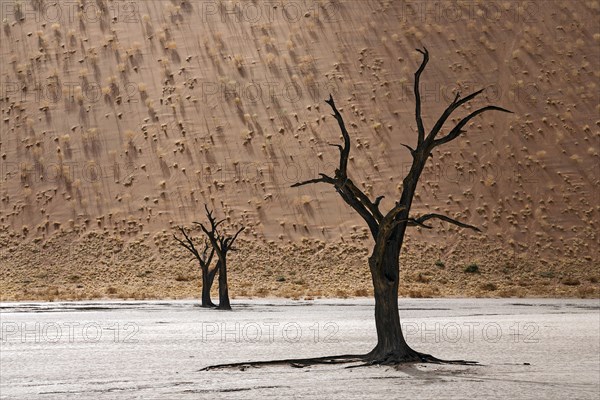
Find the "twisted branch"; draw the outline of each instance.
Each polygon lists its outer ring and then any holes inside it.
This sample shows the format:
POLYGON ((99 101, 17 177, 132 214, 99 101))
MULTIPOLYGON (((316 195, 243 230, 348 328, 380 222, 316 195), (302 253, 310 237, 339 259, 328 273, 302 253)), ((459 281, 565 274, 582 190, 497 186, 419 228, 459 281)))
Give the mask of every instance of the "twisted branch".
POLYGON ((457 93, 453 101, 446 109, 440 117, 432 129, 427 138, 428 142, 433 141, 442 128, 446 121, 457 108, 473 99, 484 91, 484 89, 481 89, 463 98, 460 98, 460 92, 457 93))
POLYGON ((295 183, 290 187, 299 187, 305 185, 317 183, 324 183, 335 184, 336 181, 332 178, 324 174, 320 173, 321 178, 316 178, 305 181, 295 183))
POLYGON ((343 147, 338 145, 340 150, 340 158, 339 167, 336 171, 336 178, 342 179, 347 177, 347 167, 351 144, 350 137, 345 125, 343 118, 337 108, 336 108, 334 100, 331 93, 329 99, 324 101, 332 108, 333 115, 337 121, 343 136, 344 143, 343 147))
POLYGON ((178 228, 183 235, 185 240, 186 241, 179 239, 174 233, 173 235, 174 239, 183 247, 187 249, 189 251, 199 260, 201 259, 200 255, 195 246, 192 240, 182 226, 178 226, 178 228))
POLYGON ((421 112, 421 99, 419 86, 420 82, 420 77, 424 70, 429 60, 429 54, 428 50, 424 46, 423 50, 417 49, 415 50, 424 55, 421 65, 415 73, 414 89, 415 101, 415 112, 416 120, 418 131, 418 143, 420 144, 424 141, 425 131, 422 119, 421 112))
POLYGON ((435 135, 431 136, 433 141, 431 147, 433 148, 438 146, 449 142, 457 138, 461 133, 466 132, 462 128, 472 119, 476 116, 484 112, 489 111, 499 111, 508 113, 512 113, 512 111, 505 109, 501 107, 495 106, 490 105, 479 109, 473 112, 466 117, 461 120, 447 135, 439 139, 433 140, 435 137, 435 135))
POLYGON ((331 93, 328 99, 324 101, 332 108, 334 118, 336 119, 340 128, 344 142, 343 146, 338 144, 330 144, 328 145, 336 147, 340 150, 339 166, 335 171, 335 177, 333 178, 327 175, 320 173, 320 177, 300 182, 294 183, 291 187, 298 187, 310 184, 319 183, 327 183, 333 185, 346 203, 359 213, 367 223, 374 237, 376 237, 379 223, 383 218, 383 216, 379 209, 380 199, 372 202, 366 194, 356 186, 348 176, 347 171, 348 162, 351 145, 351 140, 342 116, 336 106, 331 93))
POLYGON ((467 224, 451 218, 447 216, 441 214, 433 213, 425 214, 417 218, 409 218, 406 223, 410 226, 419 226, 423 227, 427 229, 432 229, 432 227, 424 223, 431 219, 439 219, 458 226, 464 228, 471 229, 481 233, 481 229, 472 225, 467 224))
POLYGON ((219 233, 217 228, 225 219, 217 221, 213 214, 213 212, 208 209, 207 205, 205 205, 206 214, 210 225, 210 231, 203 223, 197 222, 193 223, 199 225, 208 238, 212 246, 213 250, 217 252, 219 259, 224 259, 228 251, 232 249, 233 242, 237 239, 238 235, 246 228, 242 226, 232 237, 228 237, 227 235, 219 233))

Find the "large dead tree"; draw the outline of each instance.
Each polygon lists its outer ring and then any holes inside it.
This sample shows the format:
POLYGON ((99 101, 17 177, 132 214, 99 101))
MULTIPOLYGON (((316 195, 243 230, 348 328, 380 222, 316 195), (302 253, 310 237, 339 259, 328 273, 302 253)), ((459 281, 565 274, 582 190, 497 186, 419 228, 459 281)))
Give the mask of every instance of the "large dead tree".
MULTIPOLYGON (((416 106, 415 110, 417 130, 417 141, 414 147, 404 144, 412 156, 412 164, 410 170, 403 180, 401 196, 390 210, 384 212, 379 208, 383 195, 371 200, 363 191, 354 184, 347 171, 351 142, 344 121, 331 96, 326 102, 331 108, 343 136, 344 145, 332 144, 340 151, 339 164, 333 176, 322 174, 317 178, 297 183, 292 187, 321 183, 332 185, 346 203, 351 207, 365 220, 375 243, 369 259, 369 266, 374 287, 377 344, 372 351, 365 355, 346 355, 316 358, 267 361, 249 364, 253 365, 276 364, 291 364, 295 366, 302 366, 318 363, 337 363, 362 361, 363 365, 382 364, 392 365, 404 362, 437 362, 470 363, 462 360, 444 361, 412 349, 405 341, 401 328, 398 305, 398 295, 400 267, 399 262, 402 246, 407 228, 413 226, 433 228, 425 222, 436 219, 465 228, 480 231, 475 227, 444 215, 434 213, 415 216, 410 212, 418 182, 425 165, 433 150, 460 137, 469 121, 487 111, 512 112, 503 108, 489 105, 475 110, 462 119, 446 134, 440 135, 441 130, 448 119, 457 109, 481 94, 483 89, 463 97, 458 93, 427 134, 421 115, 421 99, 419 86, 420 78, 429 60, 428 50, 416 50, 423 55, 422 63, 415 74, 414 91, 416 106)), ((248 365, 248 362, 210 367, 206 369, 248 365)))
POLYGON ((202 252, 198 251, 193 240, 186 231, 184 227, 179 226, 178 228, 185 239, 180 239, 174 233, 173 236, 179 244, 193 254, 199 263, 202 274, 202 286, 201 307, 216 307, 216 305, 212 302, 210 293, 214 278, 219 268, 218 264, 211 268, 211 264, 215 253, 215 250, 210 243, 208 239, 204 240, 202 252))
POLYGON ((205 204, 206 213, 210 226, 208 229, 204 224, 197 222, 193 222, 200 226, 202 230, 206 235, 218 257, 219 287, 219 302, 218 309, 231 310, 230 299, 229 299, 227 279, 227 255, 229 251, 235 251, 233 245, 238 236, 244 229, 242 226, 233 236, 218 232, 218 227, 224 220, 217 221, 212 213, 205 204))

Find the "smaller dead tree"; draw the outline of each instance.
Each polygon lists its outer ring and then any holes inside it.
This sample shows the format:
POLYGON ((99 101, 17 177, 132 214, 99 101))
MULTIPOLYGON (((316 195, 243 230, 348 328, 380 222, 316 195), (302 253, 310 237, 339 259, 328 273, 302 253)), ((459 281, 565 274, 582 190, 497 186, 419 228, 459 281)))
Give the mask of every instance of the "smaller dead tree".
POLYGON ((205 204, 206 215, 209 222, 210 228, 199 222, 193 222, 198 225, 206 236, 203 243, 203 247, 201 253, 197 248, 193 238, 189 235, 185 228, 180 226, 178 228, 183 236, 183 240, 173 234, 174 239, 183 247, 193 254, 198 261, 200 265, 202 273, 202 296, 201 303, 202 307, 214 307, 225 310, 231 310, 230 300, 229 299, 227 277, 227 264, 226 260, 228 252, 236 250, 233 245, 238 236, 244 229, 242 226, 232 237, 224 233, 220 233, 217 229, 226 219, 217 221, 212 212, 205 204), (210 293, 217 271, 219 275, 219 302, 218 306, 212 302, 210 293), (215 265, 211 267, 212 262, 216 253, 217 261, 215 265))
POLYGON ((183 240, 179 238, 174 234, 172 235, 179 244, 193 254, 198 261, 202 272, 202 287, 201 306, 204 307, 217 307, 216 306, 211 299, 210 293, 214 278, 218 270, 218 264, 211 268, 211 264, 215 253, 215 251, 207 238, 204 241, 202 252, 198 251, 192 239, 186 231, 184 227, 179 226, 178 228, 184 238, 183 240))
POLYGON ((216 253, 218 258, 219 286, 219 302, 218 309, 231 310, 228 291, 227 276, 227 265, 226 260, 228 252, 236 250, 233 245, 238 236, 244 229, 242 226, 233 236, 222 234, 217 231, 218 226, 225 220, 217 221, 213 214, 205 204, 206 213, 210 226, 208 229, 204 224, 197 222, 193 222, 198 225, 199 225, 208 238, 211 244, 213 249, 216 253))

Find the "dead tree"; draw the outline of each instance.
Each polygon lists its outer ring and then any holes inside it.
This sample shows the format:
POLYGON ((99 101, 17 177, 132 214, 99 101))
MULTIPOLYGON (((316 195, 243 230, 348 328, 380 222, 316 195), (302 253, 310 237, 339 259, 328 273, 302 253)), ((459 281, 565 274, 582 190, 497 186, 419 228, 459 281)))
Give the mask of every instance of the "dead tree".
POLYGON ((218 309, 231 310, 228 292, 226 256, 229 251, 234 251, 233 243, 244 228, 240 228, 232 237, 219 233, 217 228, 224 220, 217 221, 214 217, 212 211, 205 205, 206 214, 210 225, 210 231, 202 223, 194 222, 194 224, 199 225, 206 236, 202 252, 198 251, 193 240, 182 226, 177 227, 185 239, 180 239, 174 234, 173 236, 179 244, 193 254, 198 261, 200 265, 202 273, 202 301, 201 303, 203 307, 217 307, 218 309), (211 301, 210 292, 217 271, 219 274, 219 305, 217 306, 211 301), (215 266, 211 268, 212 261, 216 252, 217 256, 217 261, 215 266))
MULTIPOLYGON (((359 188, 354 184, 347 171, 351 142, 342 116, 336 107, 332 95, 326 102, 331 108, 343 136, 344 145, 332 144, 340 151, 339 164, 333 176, 322 174, 317 178, 294 184, 293 188, 310 184, 321 183, 332 185, 346 203, 351 207, 365 220, 375 243, 369 259, 369 266, 374 287, 377 344, 372 351, 365 355, 349 355, 304 359, 269 361, 249 364, 256 365, 288 363, 298 367, 318 363, 331 363, 363 361, 363 365, 382 364, 392 365, 404 362, 443 362, 470 363, 462 360, 452 361, 444 361, 412 349, 405 341, 401 328, 398 305, 399 271, 399 258, 407 228, 413 226, 432 228, 426 221, 437 219, 462 227, 480 231, 477 228, 440 214, 428 214, 413 216, 410 212, 418 182, 427 160, 431 156, 433 150, 460 137, 469 121, 487 111, 512 112, 503 108, 489 105, 475 110, 462 119, 446 134, 440 135, 441 130, 448 119, 458 108, 481 94, 483 89, 463 97, 458 92, 427 135, 421 114, 421 101, 419 85, 420 78, 429 60, 429 52, 425 48, 416 50, 424 56, 421 65, 415 73, 414 92, 416 104, 415 112, 417 129, 417 142, 414 147, 403 144, 411 153, 412 163, 410 170, 403 180, 401 196, 389 211, 381 212, 380 205, 383 195, 372 200, 359 188)), ((249 363, 240 363, 205 368, 238 367, 249 363)))
POLYGON ((233 236, 229 236, 219 233, 217 229, 218 227, 224 220, 217 221, 213 214, 205 204, 206 213, 210 226, 209 230, 204 224, 197 222, 193 222, 198 225, 199 225, 208 238, 211 244, 213 249, 216 253, 218 258, 219 286, 219 302, 218 309, 231 310, 230 299, 229 300, 227 277, 227 266, 226 259, 229 251, 235 251, 233 245, 238 236, 244 229, 242 226, 233 236))
POLYGON ((186 231, 184 227, 179 226, 178 228, 184 238, 183 240, 178 238, 174 233, 173 236, 179 244, 193 254, 198 261, 202 272, 202 287, 201 306, 204 307, 217 307, 216 306, 211 299, 210 293, 214 278, 218 270, 218 265, 211 268, 211 264, 214 256, 215 250, 207 239, 204 240, 203 249, 201 253, 197 250, 193 241, 186 231))

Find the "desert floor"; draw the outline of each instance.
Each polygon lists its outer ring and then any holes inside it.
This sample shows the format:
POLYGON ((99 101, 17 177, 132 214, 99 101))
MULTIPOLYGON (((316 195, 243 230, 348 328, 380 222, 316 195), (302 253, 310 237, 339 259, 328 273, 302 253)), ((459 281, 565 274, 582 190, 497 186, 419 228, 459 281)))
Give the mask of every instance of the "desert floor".
POLYGON ((234 312, 222 312, 200 308, 193 301, 113 301, 57 303, 5 303, 1 305, 2 331, 0 394, 2 399, 25 398, 31 399, 74 398, 118 399, 145 398, 162 399, 183 398, 335 398, 364 399, 381 397, 432 399, 496 398, 597 399, 600 391, 598 354, 600 329, 599 304, 598 300, 512 299, 411 299, 402 301, 400 310, 407 339, 413 347, 442 358, 478 360, 482 366, 407 365, 398 369, 379 367, 347 369, 342 366, 320 366, 301 369, 289 367, 266 367, 255 369, 201 372, 200 368, 217 363, 367 352, 376 342, 372 302, 365 300, 331 300, 297 301, 271 299, 251 300, 233 301, 234 312))

